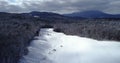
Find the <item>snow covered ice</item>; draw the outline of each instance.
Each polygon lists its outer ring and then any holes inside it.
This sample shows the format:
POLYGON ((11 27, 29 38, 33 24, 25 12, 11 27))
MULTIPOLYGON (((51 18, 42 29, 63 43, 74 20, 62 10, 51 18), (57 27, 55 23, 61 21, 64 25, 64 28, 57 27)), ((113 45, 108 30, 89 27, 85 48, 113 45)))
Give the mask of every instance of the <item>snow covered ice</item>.
POLYGON ((52 28, 44 28, 46 29, 41 29, 40 32, 39 36, 35 37, 35 38, 31 43, 31 44, 28 48, 29 52, 27 56, 26 54, 20 61, 20 63, 120 63, 120 44, 119 42, 111 41, 99 41, 87 38, 80 37, 76 36, 66 35, 64 33, 60 33, 54 32, 52 28))

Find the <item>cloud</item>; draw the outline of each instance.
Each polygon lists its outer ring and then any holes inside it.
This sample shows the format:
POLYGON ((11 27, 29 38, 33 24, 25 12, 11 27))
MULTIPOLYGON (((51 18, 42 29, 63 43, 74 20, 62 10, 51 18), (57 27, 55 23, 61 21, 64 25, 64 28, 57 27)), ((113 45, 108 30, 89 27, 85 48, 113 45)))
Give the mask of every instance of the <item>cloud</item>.
POLYGON ((24 12, 39 11, 51 12, 62 13, 68 13, 80 11, 89 10, 98 10, 110 13, 120 13, 120 7, 119 9, 120 5, 120 1, 118 0, 0 0, 0 11, 3 12, 3 11, 8 12, 24 12))

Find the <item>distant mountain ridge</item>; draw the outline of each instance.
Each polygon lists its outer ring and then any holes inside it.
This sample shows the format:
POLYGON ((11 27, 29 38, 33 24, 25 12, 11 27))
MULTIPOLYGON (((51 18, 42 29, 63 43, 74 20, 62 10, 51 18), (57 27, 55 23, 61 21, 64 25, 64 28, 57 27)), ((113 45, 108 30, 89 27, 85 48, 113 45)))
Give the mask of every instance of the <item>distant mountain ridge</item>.
POLYGON ((0 19, 15 19, 13 18, 17 19, 15 18, 20 19, 30 19, 28 20, 33 19, 40 19, 44 21, 56 21, 54 20, 59 21, 69 21, 74 20, 78 19, 76 20, 83 19, 88 19, 89 18, 90 19, 101 18, 99 19, 104 18, 102 19, 106 18, 110 19, 108 18, 114 18, 112 19, 116 18, 120 18, 120 14, 116 14, 116 15, 109 14, 99 11, 91 10, 93 11, 86 11, 80 12, 76 12, 69 14, 61 14, 49 12, 42 12, 34 11, 27 13, 14 13, 0 12, 0 19))
POLYGON ((50 12, 44 12, 32 11, 34 12, 24 13, 10 13, 4 12, 0 12, 0 20, 9 20, 14 19, 12 20, 16 19, 23 20, 27 20, 31 21, 32 20, 37 21, 50 22, 52 23, 53 21, 53 23, 58 22, 67 22, 71 21, 69 22, 74 21, 76 20, 70 17, 59 14, 50 12))
POLYGON ((76 12, 69 14, 63 14, 63 15, 71 17, 77 17, 90 18, 120 18, 120 14, 118 14, 114 15, 105 13, 101 11, 91 10, 89 11, 77 12, 76 12))

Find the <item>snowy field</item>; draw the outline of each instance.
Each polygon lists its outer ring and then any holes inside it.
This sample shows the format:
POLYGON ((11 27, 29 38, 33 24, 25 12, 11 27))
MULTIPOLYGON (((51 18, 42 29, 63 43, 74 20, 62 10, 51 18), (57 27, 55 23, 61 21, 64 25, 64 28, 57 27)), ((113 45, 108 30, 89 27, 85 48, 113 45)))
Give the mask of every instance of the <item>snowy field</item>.
POLYGON ((119 42, 111 41, 99 41, 87 38, 80 37, 76 36, 66 35, 63 33, 58 33, 53 31, 53 29, 41 29, 39 36, 35 37, 35 38, 31 43, 31 44, 28 48, 29 52, 28 55, 24 56, 20 61, 20 63, 120 63, 120 44, 119 42))

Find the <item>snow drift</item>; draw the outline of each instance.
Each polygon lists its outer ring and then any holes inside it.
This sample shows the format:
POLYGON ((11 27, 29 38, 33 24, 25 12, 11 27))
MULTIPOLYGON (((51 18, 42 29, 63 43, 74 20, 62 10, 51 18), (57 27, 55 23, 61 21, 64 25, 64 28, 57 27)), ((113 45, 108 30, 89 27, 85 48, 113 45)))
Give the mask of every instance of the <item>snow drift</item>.
POLYGON ((29 51, 28 55, 24 56, 20 61, 20 63, 120 63, 120 59, 119 61, 120 55, 120 44, 119 42, 111 41, 99 41, 87 38, 80 37, 76 36, 66 35, 63 33, 58 33, 53 31, 53 29, 49 28, 44 28, 46 29, 41 29, 39 36, 35 37, 36 38, 32 41, 30 46, 28 47, 29 51))

